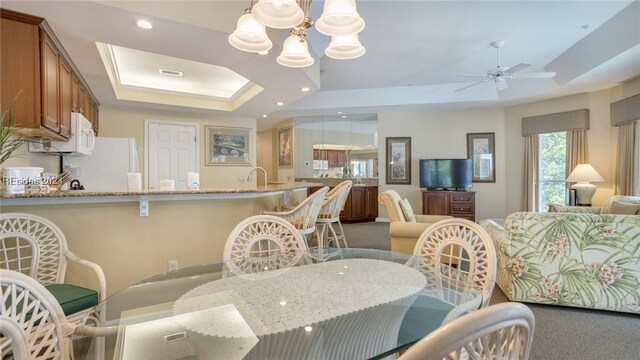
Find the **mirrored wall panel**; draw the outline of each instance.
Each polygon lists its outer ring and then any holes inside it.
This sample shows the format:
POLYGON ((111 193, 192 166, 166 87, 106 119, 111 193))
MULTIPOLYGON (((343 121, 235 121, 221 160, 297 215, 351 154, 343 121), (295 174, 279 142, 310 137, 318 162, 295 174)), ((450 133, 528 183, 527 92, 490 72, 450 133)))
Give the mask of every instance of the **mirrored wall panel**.
POLYGON ((342 115, 318 117, 302 117, 294 119, 295 176, 297 178, 378 178, 378 130, 376 114, 359 114, 357 115, 342 115))

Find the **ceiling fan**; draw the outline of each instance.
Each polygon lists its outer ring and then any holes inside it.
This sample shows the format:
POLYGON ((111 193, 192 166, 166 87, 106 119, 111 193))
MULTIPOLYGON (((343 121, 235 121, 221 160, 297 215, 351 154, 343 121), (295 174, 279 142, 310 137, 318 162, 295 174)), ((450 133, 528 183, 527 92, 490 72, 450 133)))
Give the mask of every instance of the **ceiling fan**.
POLYGON ((484 78, 481 80, 456 90, 455 93, 477 85, 493 80, 498 91, 502 91, 508 87, 506 80, 509 79, 544 78, 551 78, 555 76, 555 72, 523 73, 517 73, 533 65, 529 64, 521 63, 512 67, 502 67, 500 64, 500 50, 504 45, 506 41, 495 41, 490 44, 497 50, 497 67, 488 70, 486 74, 462 74, 457 76, 464 77, 484 78))

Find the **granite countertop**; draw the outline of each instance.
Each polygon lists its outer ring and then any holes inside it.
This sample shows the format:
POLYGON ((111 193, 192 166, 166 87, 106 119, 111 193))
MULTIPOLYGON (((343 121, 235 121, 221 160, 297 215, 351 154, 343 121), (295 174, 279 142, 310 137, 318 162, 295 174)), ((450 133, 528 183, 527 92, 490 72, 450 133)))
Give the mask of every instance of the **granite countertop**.
POLYGON ((312 182, 321 183, 325 186, 335 186, 342 182, 346 180, 350 180, 353 182, 353 186, 379 186, 379 178, 332 178, 328 177, 326 178, 294 178, 298 182, 303 181, 307 181, 312 182))
POLYGON ((295 182, 291 183, 269 184, 266 187, 253 185, 240 185, 236 188, 202 188, 198 190, 181 189, 173 190, 153 190, 131 191, 95 191, 97 192, 78 190, 71 190, 55 191, 44 194, 1 194, 0 198, 5 199, 49 198, 76 197, 120 196, 136 196, 159 195, 175 195, 218 194, 263 193, 283 191, 299 189, 317 186, 324 186, 319 182, 295 182))

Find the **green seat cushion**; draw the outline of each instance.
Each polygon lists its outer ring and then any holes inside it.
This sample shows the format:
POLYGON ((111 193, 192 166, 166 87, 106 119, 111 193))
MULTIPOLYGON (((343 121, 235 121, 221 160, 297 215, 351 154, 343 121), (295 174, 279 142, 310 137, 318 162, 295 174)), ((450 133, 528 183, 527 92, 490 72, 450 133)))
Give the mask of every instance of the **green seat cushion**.
POLYGON ((98 293, 93 290, 69 284, 51 284, 44 287, 50 291, 59 303, 67 316, 86 309, 92 308, 98 304, 98 293))

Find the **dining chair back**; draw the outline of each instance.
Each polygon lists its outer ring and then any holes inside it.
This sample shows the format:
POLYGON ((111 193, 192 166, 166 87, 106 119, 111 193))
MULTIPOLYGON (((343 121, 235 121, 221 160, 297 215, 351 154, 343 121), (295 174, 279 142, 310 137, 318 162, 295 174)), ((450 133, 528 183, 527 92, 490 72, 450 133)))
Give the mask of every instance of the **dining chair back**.
POLYGON ((534 332, 535 324, 534 315, 528 307, 519 303, 501 303, 470 313, 440 327, 415 344, 399 357, 399 360, 420 360, 493 359, 524 360, 528 359, 534 332))
MULTIPOLYGON (((495 248, 490 237, 482 227, 471 221, 459 218, 454 218, 437 222, 426 229, 419 239, 414 250, 414 260, 417 266, 427 275, 427 281, 439 281, 444 288, 464 291, 464 289, 456 289, 456 283, 467 283, 460 277, 468 277, 475 285, 477 290, 481 291, 483 296, 482 307, 488 305, 495 283, 497 262, 495 248), (450 266, 440 266, 442 264, 450 266)), ((461 291, 450 292, 455 296, 461 291)))
POLYGON ((12 270, 22 273, 31 277, 47 288, 59 302, 70 322, 82 324, 88 321, 98 325, 100 314, 94 311, 94 307, 106 298, 106 282, 103 271, 97 264, 79 258, 68 249, 66 239, 61 229, 49 220, 32 214, 12 213, 0 214, 0 269, 12 270), (69 284, 64 283, 66 268, 69 260, 93 271, 99 285, 99 291, 92 290, 69 284))
POLYGON ((353 183, 351 180, 346 180, 337 185, 335 188, 328 192, 320 210, 317 223, 321 228, 317 229, 318 241, 324 241, 328 246, 330 242, 334 242, 339 249, 341 240, 347 249, 348 247, 346 237, 340 219, 340 214, 344 207, 353 183), (335 223, 339 228, 339 233, 334 227, 335 223))
POLYGON ((0 308, 0 359, 68 359, 71 355, 71 338, 74 328, 66 319, 62 309, 52 294, 33 278, 19 272, 8 270, 0 269, 0 297, 2 301, 0 308))
POLYGON ((281 269, 295 265, 302 257, 307 247, 299 231, 287 220, 271 215, 257 215, 248 218, 239 223, 230 234, 225 245, 223 256, 224 263, 232 272, 246 274, 281 269))
POLYGON ((288 221, 304 236, 315 233, 316 227, 316 222, 326 195, 329 190, 329 187, 323 187, 309 196, 292 210, 279 212, 265 211, 262 212, 263 215, 273 215, 284 219, 288 221))

